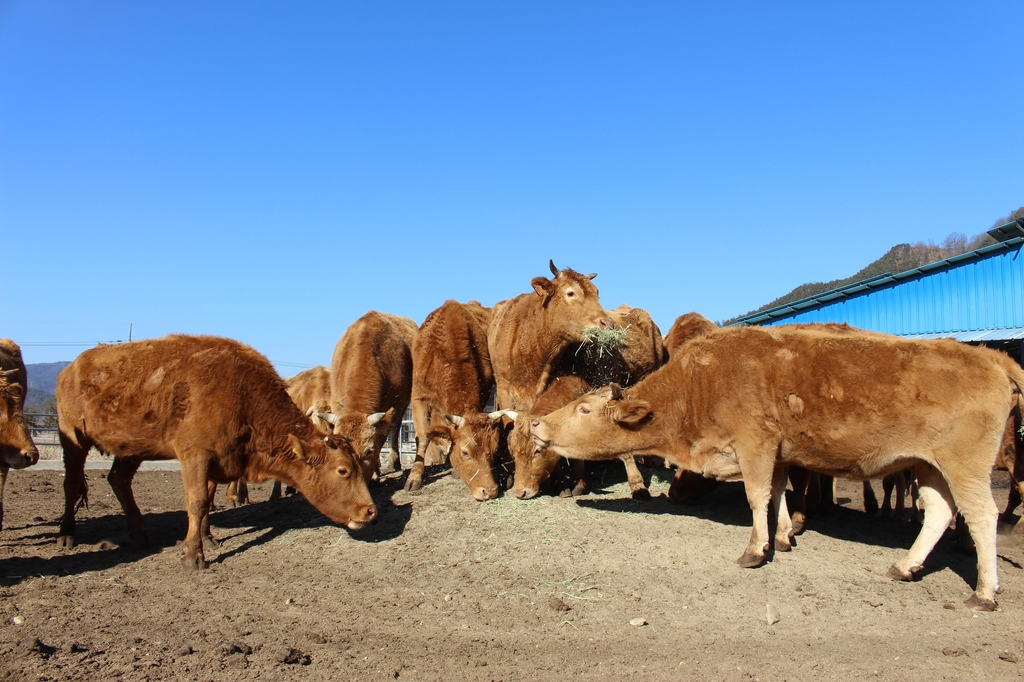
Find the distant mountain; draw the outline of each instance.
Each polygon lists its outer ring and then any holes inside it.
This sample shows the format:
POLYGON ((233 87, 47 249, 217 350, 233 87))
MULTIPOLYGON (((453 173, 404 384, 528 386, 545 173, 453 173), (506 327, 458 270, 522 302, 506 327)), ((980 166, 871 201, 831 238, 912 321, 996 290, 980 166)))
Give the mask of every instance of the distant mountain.
POLYGON ((28 377, 28 386, 31 396, 31 389, 35 389, 46 394, 54 394, 57 376, 59 372, 70 364, 70 360, 61 362, 45 363, 39 363, 26 365, 28 377))
MULTIPOLYGON (((850 277, 824 282, 804 283, 788 293, 752 311, 725 321, 721 324, 727 325, 742 317, 815 295, 885 273, 898 273, 913 269, 995 243, 994 239, 985 232, 969 239, 962 233, 955 232, 947 236, 939 246, 932 242, 918 242, 914 244, 899 244, 893 247, 884 255, 850 277)), ((1024 206, 1006 216, 995 221, 993 227, 999 226, 1018 219, 1024 219, 1024 206)))
POLYGON ((43 404, 51 398, 54 398, 54 395, 37 389, 29 388, 26 395, 26 400, 25 402, 27 410, 35 412, 41 410, 29 409, 43 404))
POLYGON ((70 360, 61 362, 28 364, 26 368, 28 379, 28 390, 26 396, 26 411, 40 413, 53 413, 56 409, 54 396, 57 376, 62 369, 70 364, 70 360))

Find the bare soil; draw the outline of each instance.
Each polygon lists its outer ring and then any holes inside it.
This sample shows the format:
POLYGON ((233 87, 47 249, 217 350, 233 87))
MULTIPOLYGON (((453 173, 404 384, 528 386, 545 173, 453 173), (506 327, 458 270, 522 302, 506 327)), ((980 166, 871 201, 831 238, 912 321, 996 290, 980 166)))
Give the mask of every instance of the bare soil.
MULTIPOLYGON (((402 491, 400 475, 393 476, 372 491, 382 510, 379 522, 355 534, 330 523, 299 496, 268 503, 270 484, 253 487, 254 504, 213 514, 214 532, 224 542, 207 571, 185 572, 176 545, 187 531, 182 486, 177 472, 140 472, 134 487, 154 544, 147 549, 128 547, 126 521, 99 471, 90 472, 91 508, 79 513, 78 548, 58 552, 55 542, 63 495, 61 471, 11 471, 0 550, 0 679, 9 680, 566 680, 852 680, 1004 680, 1024 676, 1024 550, 1001 538, 999 611, 979 614, 963 606, 975 583, 975 560, 947 535, 930 557, 923 576, 913 583, 893 583, 884 573, 911 545, 917 529, 909 522, 865 515, 858 483, 840 482, 840 507, 811 518, 795 549, 754 570, 735 565, 749 537, 750 516, 740 484, 722 485, 699 505, 679 506, 666 498, 671 471, 646 468, 655 500, 632 501, 618 465, 596 472, 597 491, 583 497, 475 502, 462 482, 437 472, 417 495, 402 491)), ((1005 501, 1005 476, 995 499, 1005 501)))

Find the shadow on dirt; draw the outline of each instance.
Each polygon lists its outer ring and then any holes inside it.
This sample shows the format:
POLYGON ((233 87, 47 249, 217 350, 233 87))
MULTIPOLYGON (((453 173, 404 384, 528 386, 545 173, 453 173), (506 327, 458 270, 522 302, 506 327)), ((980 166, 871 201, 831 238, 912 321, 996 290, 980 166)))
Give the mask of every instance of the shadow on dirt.
MULTIPOLYGON (((0 585, 9 586, 34 577, 75 575, 108 569, 133 562, 176 546, 185 536, 188 526, 187 514, 183 510, 143 513, 149 537, 149 546, 141 547, 129 543, 126 520, 119 506, 102 503, 93 504, 90 516, 80 517, 76 527, 77 547, 72 550, 60 551, 55 546, 60 521, 42 522, 23 526, 30 533, 17 537, 16 544, 50 552, 52 548, 56 555, 40 557, 12 557, 0 559, 0 585)), ((299 495, 276 500, 249 504, 234 508, 217 508, 210 514, 213 536, 222 543, 221 549, 206 553, 212 565, 222 564, 297 528, 313 528, 335 525, 299 495), (234 538, 256 534, 237 547, 231 547, 234 538)), ((385 482, 371 491, 379 510, 378 521, 358 531, 350 531, 352 538, 363 542, 382 542, 401 535, 411 516, 411 505, 394 505, 389 498, 402 486, 400 479, 397 484, 385 482)))
MULTIPOLYGON (((575 503, 580 506, 601 511, 636 514, 667 514, 697 518, 727 525, 750 528, 752 520, 742 481, 721 484, 694 504, 679 504, 662 495, 650 500, 576 498, 575 503)), ((832 538, 855 542, 866 545, 908 550, 920 531, 919 525, 886 517, 877 517, 858 510, 838 505, 815 512, 807 520, 805 532, 795 538, 794 551, 798 551, 807 530, 832 538)), ((974 551, 963 549, 954 530, 948 530, 930 554, 922 571, 914 576, 916 580, 947 568, 953 571, 967 584, 973 587, 977 580, 977 560, 974 551)), ((661 477, 667 475, 671 481, 672 471, 665 469, 639 468, 648 481, 648 475, 661 477)), ((625 481, 625 475, 614 477, 615 468, 604 474, 609 486, 625 481)), ((590 492, 595 495, 606 494, 603 490, 594 489, 590 492)), ((1013 563, 1002 556, 1002 563, 1013 563)), ((879 571, 887 570, 888 566, 880 566, 879 571)))

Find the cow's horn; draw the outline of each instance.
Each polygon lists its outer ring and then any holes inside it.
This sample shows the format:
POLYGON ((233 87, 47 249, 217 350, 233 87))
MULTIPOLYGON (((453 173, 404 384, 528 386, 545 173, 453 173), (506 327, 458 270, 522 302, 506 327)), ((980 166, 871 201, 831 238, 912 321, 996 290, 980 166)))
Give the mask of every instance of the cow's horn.
POLYGON ((504 414, 514 421, 518 418, 518 414, 515 410, 505 409, 507 410, 503 410, 504 414))
POLYGON ((611 393, 611 399, 615 400, 619 400, 622 396, 621 387, 618 383, 610 383, 609 386, 611 393))
POLYGON ((15 369, 4 370, 3 373, 6 379, 10 379, 14 377, 14 376, 19 370, 19 368, 13 368, 15 369))
POLYGON ((585 276, 589 279, 592 280, 596 277, 598 273, 594 272, 596 273, 591 273, 585 276))
POLYGON ((324 412, 317 412, 316 416, 322 420, 327 422, 333 425, 337 425, 340 421, 338 415, 332 413, 324 412))
POLYGON ((465 423, 464 417, 457 415, 445 415, 446 419, 457 427, 462 427, 465 423))
POLYGON ((367 416, 367 423, 371 426, 375 426, 384 418, 385 414, 384 412, 377 412, 367 416))
POLYGON ((549 259, 549 267, 552 273, 557 277, 560 273, 559 269, 554 265, 553 260, 554 259, 549 259))

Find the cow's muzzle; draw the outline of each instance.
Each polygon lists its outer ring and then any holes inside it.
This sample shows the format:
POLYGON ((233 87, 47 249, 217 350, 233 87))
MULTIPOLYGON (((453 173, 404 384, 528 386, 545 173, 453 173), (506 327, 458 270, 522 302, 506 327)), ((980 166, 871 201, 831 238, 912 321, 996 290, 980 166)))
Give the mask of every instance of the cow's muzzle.
POLYGON ((19 451, 11 451, 5 452, 3 458, 5 462, 10 468, 21 469, 35 465, 38 462, 39 456, 38 450, 33 445, 32 447, 24 448, 19 451))

